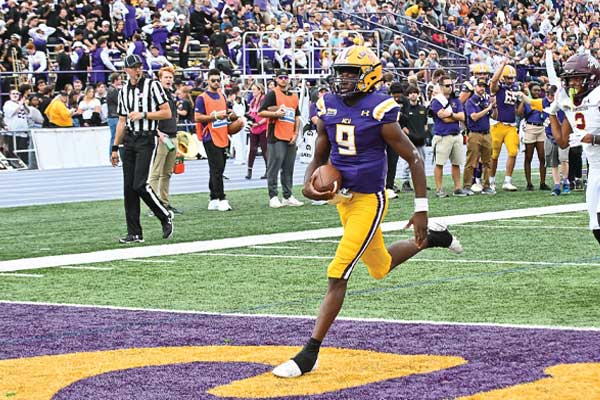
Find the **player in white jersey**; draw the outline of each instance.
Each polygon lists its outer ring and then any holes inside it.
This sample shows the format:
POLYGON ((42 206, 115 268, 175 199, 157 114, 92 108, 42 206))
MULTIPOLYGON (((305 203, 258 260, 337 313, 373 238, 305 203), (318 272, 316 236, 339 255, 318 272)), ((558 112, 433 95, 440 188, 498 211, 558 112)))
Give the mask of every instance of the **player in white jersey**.
POLYGON ((589 216, 589 227, 600 244, 600 216, 598 208, 600 200, 600 63, 592 55, 585 53, 580 53, 570 57, 563 66, 562 87, 558 93, 555 102, 547 109, 550 119, 553 135, 560 147, 564 148, 581 144, 589 162, 588 179, 588 184, 586 192, 586 200, 589 216), (565 112, 566 118, 560 125, 555 114, 559 109, 565 112))

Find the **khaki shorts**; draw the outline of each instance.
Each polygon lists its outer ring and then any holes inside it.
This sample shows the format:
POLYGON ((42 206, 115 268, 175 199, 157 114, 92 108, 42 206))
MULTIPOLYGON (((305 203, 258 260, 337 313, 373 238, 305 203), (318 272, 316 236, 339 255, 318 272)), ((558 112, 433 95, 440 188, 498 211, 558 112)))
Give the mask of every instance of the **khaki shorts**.
POLYGON ((449 159, 452 165, 464 165, 465 161, 465 152, 462 135, 459 134, 454 136, 441 136, 435 135, 432 140, 432 144, 434 152, 435 165, 443 166, 449 159))
POLYGON ((524 133, 524 144, 531 144, 540 142, 541 143, 545 142, 546 135, 545 134, 545 126, 540 126, 529 124, 525 124, 524 133))
POLYGON ((546 167, 556 168, 563 162, 569 162, 569 147, 562 149, 557 144, 553 144, 547 137, 545 140, 544 148, 546 167))

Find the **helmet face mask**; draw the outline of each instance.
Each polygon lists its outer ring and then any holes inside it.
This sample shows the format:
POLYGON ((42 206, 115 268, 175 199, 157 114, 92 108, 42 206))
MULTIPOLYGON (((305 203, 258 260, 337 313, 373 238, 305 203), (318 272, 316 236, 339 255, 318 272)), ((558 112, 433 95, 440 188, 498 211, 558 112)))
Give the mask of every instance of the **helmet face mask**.
POLYGON ((333 71, 330 82, 333 92, 344 97, 355 95, 361 92, 358 87, 361 82, 360 75, 361 75, 361 71, 360 67, 343 65, 337 66, 333 65, 332 69, 333 71))
POLYGON ((333 92, 345 98, 374 91, 376 85, 382 78, 383 69, 380 61, 374 53, 367 47, 355 45, 344 49, 336 59, 332 66, 332 76, 330 82, 333 92))
POLYGON ((576 105, 580 104, 584 97, 600 84, 600 65, 596 59, 590 55, 582 53, 580 54, 576 54, 570 57, 563 66, 564 70, 561 76, 563 87, 576 89, 577 91, 573 99, 576 105), (574 85, 573 78, 580 78, 578 83, 574 85))

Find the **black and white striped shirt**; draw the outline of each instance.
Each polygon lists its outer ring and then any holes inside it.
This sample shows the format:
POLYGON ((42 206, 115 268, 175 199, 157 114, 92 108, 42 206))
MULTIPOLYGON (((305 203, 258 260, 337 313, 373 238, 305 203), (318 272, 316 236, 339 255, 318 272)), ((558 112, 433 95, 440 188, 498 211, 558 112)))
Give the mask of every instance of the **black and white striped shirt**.
MULTIPOLYGON (((143 76, 135 85, 131 85, 128 80, 119 91, 118 102, 118 115, 125 117, 131 112, 137 111, 140 112, 151 112, 158 111, 160 106, 168 101, 167 97, 161 84, 157 81, 143 76)), ((152 120, 145 118, 138 121, 127 120, 126 125, 128 129, 136 133, 140 133, 143 131, 156 131, 158 126, 158 120, 152 120)))

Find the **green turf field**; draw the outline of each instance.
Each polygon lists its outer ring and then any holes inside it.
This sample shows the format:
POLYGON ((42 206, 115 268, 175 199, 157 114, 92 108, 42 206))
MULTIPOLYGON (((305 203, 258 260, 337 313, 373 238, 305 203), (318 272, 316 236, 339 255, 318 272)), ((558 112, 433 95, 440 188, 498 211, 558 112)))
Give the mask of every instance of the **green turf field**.
MULTIPOLYGON (((11 208, 0 208, 0 227, 3 237, 0 247, 0 260, 56 255, 119 248, 118 238, 126 233, 124 213, 122 201, 100 201, 11 208)), ((339 226, 339 219, 333 207, 323 206, 308 206, 297 208, 270 209, 265 189, 226 192, 234 210, 225 214, 206 211, 208 194, 178 195, 171 200, 175 206, 185 211, 185 215, 177 218, 175 223, 176 231, 173 242, 183 242, 312 229, 339 226)), ((496 196, 477 196, 465 198, 453 198, 437 199, 430 190, 430 216, 440 216, 584 202, 584 192, 578 192, 554 197, 548 192, 535 191, 510 193, 499 191, 496 196)), ((392 199, 386 221, 403 220, 408 219, 413 209, 413 193, 400 195, 399 199, 392 199)), ((142 206, 143 212, 141 220, 144 231, 145 245, 164 244, 158 219, 146 216, 146 207, 142 206)), ((521 189, 525 186, 523 177, 519 174, 514 181, 521 189)), ((445 176, 446 188, 450 192, 450 178, 445 176)), ((301 199, 300 188, 295 188, 296 195, 301 199)))
MULTIPOLYGON (((597 244, 587 229, 587 213, 579 212, 458 225, 451 227, 466 248, 464 254, 454 255, 445 250, 426 250, 381 281, 372 280, 360 263, 352 276, 342 316, 372 318, 576 326, 600 326, 600 278, 597 272, 600 260, 597 244)), ((243 246, 232 250, 159 257, 146 260, 126 260, 80 266, 93 269, 52 268, 22 271, 34 277, 0 275, 0 300, 9 300, 260 314, 315 315, 326 288, 326 267, 335 250, 336 238, 314 240, 308 239, 264 246, 243 246)), ((2 260, 118 248, 115 240, 124 230, 122 204, 118 201, 0 209, 4 239, 1 246, 2 260)), ((310 206, 272 210, 266 205, 264 189, 229 193, 235 211, 225 213, 205 211, 206 195, 175 196, 174 204, 187 212, 176 218, 175 242, 192 241, 339 226, 337 214, 332 206, 310 206)), ((437 216, 584 202, 583 192, 552 198, 547 192, 499 193, 492 197, 431 199, 431 215, 437 216)), ((387 221, 406 219, 412 207, 412 195, 402 194, 399 200, 392 200, 387 221)), ((159 238, 159 225, 155 219, 143 216, 147 245, 168 243, 159 238)), ((408 237, 413 232, 386 232, 386 243, 408 237)))

